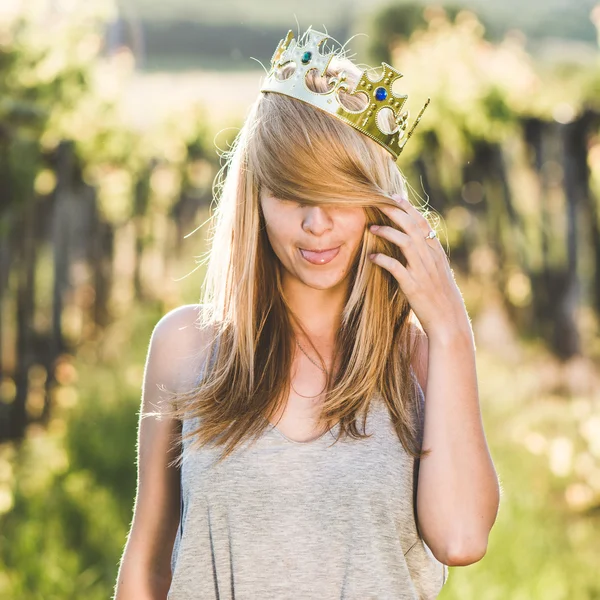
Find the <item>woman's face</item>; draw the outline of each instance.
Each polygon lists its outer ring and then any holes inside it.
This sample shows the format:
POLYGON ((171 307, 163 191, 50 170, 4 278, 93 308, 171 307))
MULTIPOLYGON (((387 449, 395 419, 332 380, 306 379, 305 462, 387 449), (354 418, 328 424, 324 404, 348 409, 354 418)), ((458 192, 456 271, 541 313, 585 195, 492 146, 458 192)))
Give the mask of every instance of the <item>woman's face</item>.
POLYGON ((363 207, 358 207, 323 204, 319 206, 306 205, 293 201, 284 201, 272 196, 268 190, 262 189, 260 200, 266 224, 266 232, 272 248, 289 275, 316 289, 329 289, 341 283, 348 274, 359 250, 366 226, 366 215, 363 207))

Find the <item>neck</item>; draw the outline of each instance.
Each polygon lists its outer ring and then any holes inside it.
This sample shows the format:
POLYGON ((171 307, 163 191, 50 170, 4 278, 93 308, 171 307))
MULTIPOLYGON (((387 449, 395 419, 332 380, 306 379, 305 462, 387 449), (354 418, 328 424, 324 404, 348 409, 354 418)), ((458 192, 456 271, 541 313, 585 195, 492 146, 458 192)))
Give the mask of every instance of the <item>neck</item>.
MULTIPOLYGON (((312 288, 304 284, 297 279, 284 276, 282 283, 287 302, 313 342, 327 346, 333 344, 336 333, 341 323, 342 311, 346 301, 347 287, 346 280, 336 287, 323 290, 312 288)), ((292 327, 297 336, 302 340, 298 326, 292 319, 292 327)))

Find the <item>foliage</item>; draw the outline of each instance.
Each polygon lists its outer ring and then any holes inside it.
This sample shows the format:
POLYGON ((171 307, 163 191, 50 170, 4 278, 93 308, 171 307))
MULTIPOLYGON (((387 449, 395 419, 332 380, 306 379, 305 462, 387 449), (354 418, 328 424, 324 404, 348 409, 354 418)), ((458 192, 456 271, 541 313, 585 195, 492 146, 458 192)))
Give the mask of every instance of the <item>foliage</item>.
MULTIPOLYGON (((407 41, 398 41, 392 48, 392 64, 402 72, 410 90, 418 90, 420 104, 428 96, 432 100, 418 128, 418 133, 434 132, 437 138, 444 141, 444 149, 456 164, 465 163, 469 158, 478 139, 496 143, 505 138, 516 126, 520 116, 540 112, 535 102, 542 85, 531 61, 518 37, 508 37, 498 44, 493 44, 484 39, 484 27, 474 14, 466 11, 458 12, 453 23, 442 9, 431 8, 423 12, 428 28, 416 30, 407 41)), ((409 157, 419 153, 422 146, 411 142, 406 150, 409 157)), ((403 78, 396 85, 406 92, 403 78)), ((416 102, 416 93, 410 93, 410 101, 416 102)))
POLYGON ((585 460, 588 442, 576 422, 593 424, 598 418, 593 400, 577 391, 576 381, 568 372, 578 370, 581 376, 593 365, 576 361, 562 366, 539 345, 516 342, 511 349, 512 357, 503 359, 483 348, 478 349, 478 375, 483 416, 488 444, 501 482, 502 498, 498 516, 490 537, 487 554, 480 562, 463 569, 451 569, 447 588, 439 599, 490 600, 509 598, 567 600, 589 600, 600 597, 600 585, 595 574, 600 545, 596 532, 600 524, 600 517, 591 509, 600 497, 599 454, 596 447, 596 463, 585 460), (573 388, 558 389, 562 381, 571 381, 573 388))
MULTIPOLYGON (((143 336, 135 336, 135 331, 147 332, 158 318, 157 309, 140 310, 136 311, 137 320, 125 319, 119 324, 121 335, 128 326, 137 328, 128 332, 141 342, 132 349, 123 337, 120 351, 126 354, 126 365, 120 357, 109 354, 102 365, 84 360, 73 361, 65 356, 73 381, 56 389, 57 409, 47 430, 32 426, 20 448, 3 447, 0 456, 1 465, 18 476, 11 483, 15 508, 2 518, 0 544, 0 596, 8 598, 58 600, 85 598, 104 600, 110 595, 116 579, 116 570, 131 519, 136 477, 135 468, 135 442, 139 404, 139 391, 145 346, 143 336)), ((115 341, 111 331, 106 331, 106 345, 115 341)), ((102 352, 103 343, 99 342, 98 352, 102 352)))
MULTIPOLYGON (((392 60, 391 49, 398 44, 409 39, 416 31, 427 29, 428 22, 421 3, 408 3, 398 4, 394 3, 381 9, 374 14, 371 26, 373 31, 368 50, 375 64, 384 61, 389 64, 392 60)), ((446 5, 444 10, 450 21, 454 22, 457 15, 463 8, 458 6, 446 5)))

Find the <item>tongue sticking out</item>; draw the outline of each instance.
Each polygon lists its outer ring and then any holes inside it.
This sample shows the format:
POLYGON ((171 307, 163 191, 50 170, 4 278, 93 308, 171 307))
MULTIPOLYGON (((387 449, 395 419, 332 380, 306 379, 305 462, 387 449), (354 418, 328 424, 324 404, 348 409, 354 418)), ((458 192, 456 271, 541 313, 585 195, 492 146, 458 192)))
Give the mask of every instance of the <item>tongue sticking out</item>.
POLYGON ((316 252, 303 249, 300 249, 300 252, 305 259, 312 264, 318 265, 322 265, 328 263, 335 258, 339 252, 339 247, 332 249, 321 252, 316 252))

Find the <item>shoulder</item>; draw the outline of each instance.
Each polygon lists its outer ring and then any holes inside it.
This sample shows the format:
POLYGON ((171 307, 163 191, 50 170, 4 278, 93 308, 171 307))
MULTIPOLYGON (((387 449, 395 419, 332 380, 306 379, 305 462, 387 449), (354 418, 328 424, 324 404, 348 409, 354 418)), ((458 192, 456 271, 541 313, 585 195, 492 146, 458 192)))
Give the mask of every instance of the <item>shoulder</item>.
POLYGON ((154 327, 153 335, 160 335, 165 336, 173 335, 175 331, 183 331, 189 335, 192 334, 192 329, 197 328, 202 305, 198 304, 187 304, 174 308, 162 316, 154 327))
POLYGON ((409 324, 410 336, 410 341, 413 351, 411 364, 416 377, 424 394, 426 394, 426 387, 428 367, 428 337, 415 317, 409 324))
POLYGON ((182 390, 194 382, 212 340, 211 332, 206 327, 202 327, 200 318, 202 308, 202 304, 187 304, 175 308, 163 315, 155 325, 151 335, 148 352, 151 364, 160 371, 161 378, 170 385, 171 389, 182 390))

